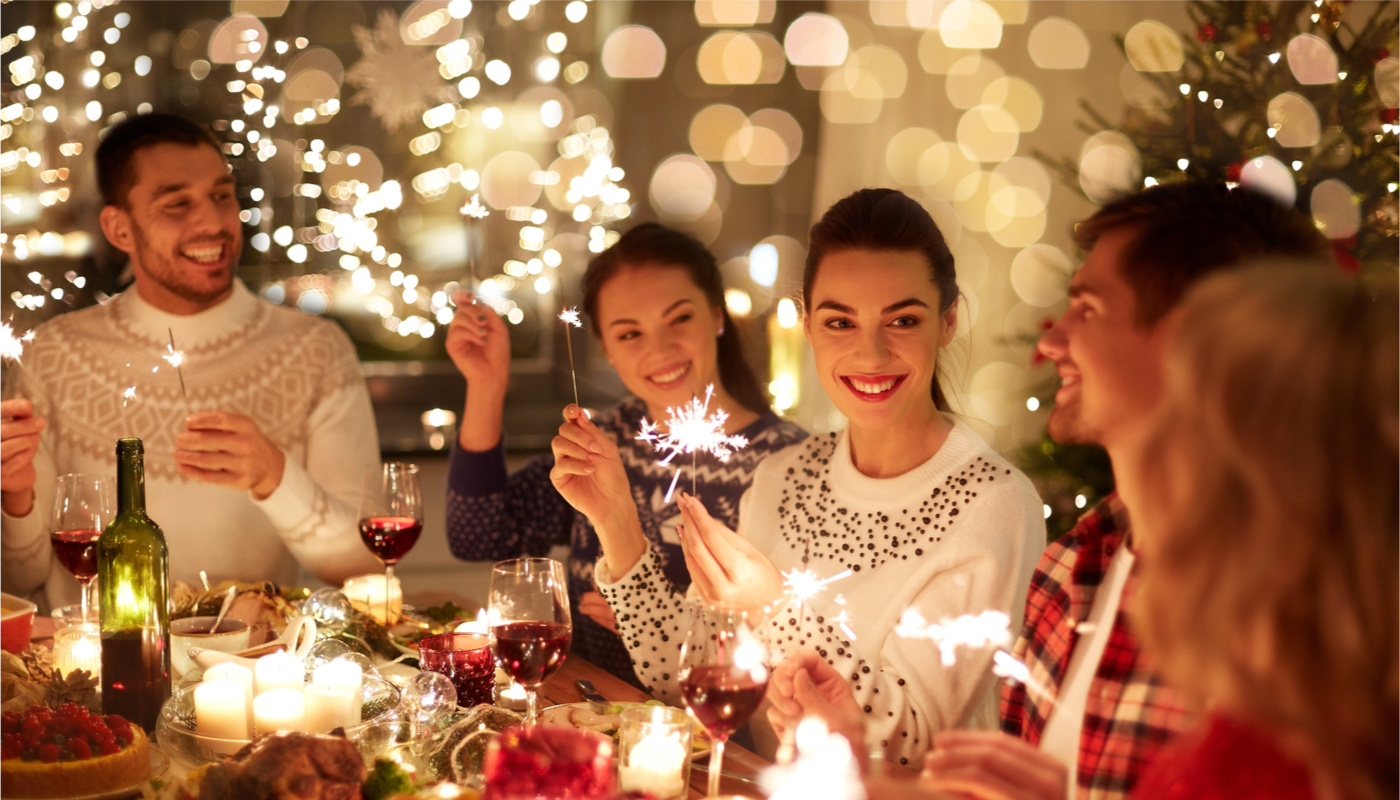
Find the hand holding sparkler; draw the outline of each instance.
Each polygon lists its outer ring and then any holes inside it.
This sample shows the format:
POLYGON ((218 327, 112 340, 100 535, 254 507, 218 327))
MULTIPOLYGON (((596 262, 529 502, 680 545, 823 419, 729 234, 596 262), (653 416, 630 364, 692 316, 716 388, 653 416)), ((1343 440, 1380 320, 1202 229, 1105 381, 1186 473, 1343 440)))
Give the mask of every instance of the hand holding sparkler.
POLYGON ((186 430, 175 436, 175 459, 181 475, 203 482, 250 491, 256 499, 265 499, 280 485, 285 467, 285 454, 265 436, 255 421, 243 415, 231 412, 214 411, 193 413, 185 419, 186 430))
POLYGON ((0 402, 0 488, 0 504, 6 513, 15 517, 28 516, 33 506, 35 485, 37 477, 33 462, 39 446, 41 432, 48 426, 45 418, 35 415, 31 401, 21 398, 0 402))
POLYGON ((458 442, 465 450, 480 452, 493 448, 501 440, 503 407, 508 384, 511 353, 508 332, 504 321, 490 306, 475 302, 475 296, 470 291, 458 290, 452 296, 455 312, 447 331, 446 350, 454 365, 467 381, 465 403, 459 426, 458 442))
POLYGON ((858 759, 864 764, 866 758, 864 714, 856 701, 847 676, 841 674, 814 650, 803 650, 780 664, 772 671, 766 697, 769 701, 768 720, 781 740, 787 741, 802 719, 811 716, 821 717, 831 731, 846 737, 858 759))
POLYGON ((576 404, 564 408, 564 423, 551 443, 555 464, 550 473, 551 482, 567 502, 586 517, 596 530, 609 570, 616 576, 624 575, 649 547, 642 529, 628 479, 616 444, 593 423, 576 404))
POLYGON ((772 610, 780 604, 786 592, 783 577, 771 561, 747 540, 713 518, 696 497, 683 493, 677 501, 683 517, 682 542, 686 563, 693 581, 701 595, 711 602, 724 601, 752 609, 772 610))
POLYGON ((935 735, 933 748, 925 757, 925 764, 919 780, 920 785, 933 791, 953 793, 958 796, 982 800, 1001 799, 1028 800, 1065 800, 1068 783, 1067 767, 1051 755, 1019 738, 998 732, 982 731, 948 731, 935 735))

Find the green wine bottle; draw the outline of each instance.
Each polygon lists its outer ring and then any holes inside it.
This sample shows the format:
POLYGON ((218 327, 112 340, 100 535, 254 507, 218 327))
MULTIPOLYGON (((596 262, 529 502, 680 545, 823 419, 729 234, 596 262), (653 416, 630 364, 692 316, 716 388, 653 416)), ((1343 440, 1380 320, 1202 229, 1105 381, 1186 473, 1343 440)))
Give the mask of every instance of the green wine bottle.
POLYGON ((162 530, 146 515, 142 440, 124 437, 117 442, 118 480, 118 512, 99 538, 97 548, 100 605, 103 711, 107 714, 118 714, 151 733, 165 701, 170 695, 169 617, 168 600, 168 549, 162 530))

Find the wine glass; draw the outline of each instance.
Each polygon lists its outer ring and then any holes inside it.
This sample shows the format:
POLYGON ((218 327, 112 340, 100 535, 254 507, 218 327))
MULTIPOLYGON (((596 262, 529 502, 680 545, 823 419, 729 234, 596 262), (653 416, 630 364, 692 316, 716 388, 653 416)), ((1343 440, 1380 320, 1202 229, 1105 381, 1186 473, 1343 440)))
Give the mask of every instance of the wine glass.
POLYGON ((497 563, 493 568, 489 593, 489 613, 493 649, 498 666, 527 690, 527 726, 537 723, 537 690, 565 661, 571 637, 571 617, 564 566, 558 561, 542 558, 522 558, 497 563))
POLYGON ((83 473, 72 473, 57 476, 50 539, 56 557, 80 583, 82 623, 89 623, 93 581, 97 574, 96 544, 105 526, 111 521, 113 492, 110 479, 83 473))
POLYGON ((392 625, 390 605, 394 575, 394 565, 412 549, 421 534, 423 521, 421 493, 416 465, 399 462, 391 462, 366 474, 360 503, 359 528, 362 539, 368 548, 385 565, 385 626, 392 625))
POLYGON ((681 649, 679 679, 683 701, 693 717, 703 726, 714 742, 709 765, 708 798, 718 798, 724 746, 730 735, 747 723, 764 699, 769 677, 767 644, 758 631, 759 623, 756 613, 733 604, 700 602, 681 649))

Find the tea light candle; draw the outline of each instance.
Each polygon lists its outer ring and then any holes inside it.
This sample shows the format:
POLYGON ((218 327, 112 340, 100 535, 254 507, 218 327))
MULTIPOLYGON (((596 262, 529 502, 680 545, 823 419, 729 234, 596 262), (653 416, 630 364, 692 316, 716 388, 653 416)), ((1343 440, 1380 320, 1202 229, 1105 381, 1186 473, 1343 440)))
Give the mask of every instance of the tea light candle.
POLYGON ((288 653, 280 651, 258 659, 255 668, 255 679, 256 695, 261 696, 273 690, 285 688, 295 690, 299 695, 305 683, 305 670, 301 661, 288 653))
POLYGON ((202 740, 203 744, 218 753, 231 754, 241 748, 249 737, 249 729, 247 708, 248 700, 248 688, 242 681, 235 679, 209 679, 204 680, 194 688, 194 698, 196 721, 196 731, 199 736, 234 741, 218 741, 202 740))
POLYGON ((203 672, 203 681, 232 680, 237 682, 244 687, 244 712, 247 730, 251 730, 253 723, 252 702, 254 695, 254 676, 253 671, 239 664, 232 662, 225 662, 214 665, 203 672))
MULTIPOLYGON (((327 688, 343 687, 350 692, 353 706, 352 717, 347 724, 354 724, 361 721, 361 701, 363 690, 363 670, 360 664, 344 659, 338 659, 317 667, 313 673, 313 686, 327 688)), ((310 699, 308 695, 308 716, 310 716, 310 699)))
POLYGON ((659 798, 673 798, 683 796, 687 791, 686 777, 690 721, 677 709, 654 706, 649 722, 636 719, 641 709, 629 709, 632 715, 624 714, 624 729, 621 733, 622 752, 618 770, 620 788, 624 790, 649 793, 659 798))
POLYGON ((94 678, 100 678, 101 670, 101 648, 98 628, 94 625, 79 625, 61 629, 54 634, 53 667, 65 676, 72 671, 80 669, 88 671, 94 678))
POLYGON ((277 731, 305 731, 305 703, 301 689, 278 688, 259 694, 253 701, 255 734, 259 734, 277 731))
POLYGON ((350 685, 325 685, 314 683, 303 690, 305 725, 306 731, 312 733, 327 733, 335 728, 359 723, 360 714, 359 698, 350 685))
POLYGON ((369 574, 348 578, 342 588, 342 592, 357 609, 369 613, 382 624, 390 624, 397 621, 402 611, 403 602, 401 584, 396 576, 388 583, 386 591, 386 576, 382 574, 369 574), (389 614, 387 621, 385 615, 386 595, 389 614))

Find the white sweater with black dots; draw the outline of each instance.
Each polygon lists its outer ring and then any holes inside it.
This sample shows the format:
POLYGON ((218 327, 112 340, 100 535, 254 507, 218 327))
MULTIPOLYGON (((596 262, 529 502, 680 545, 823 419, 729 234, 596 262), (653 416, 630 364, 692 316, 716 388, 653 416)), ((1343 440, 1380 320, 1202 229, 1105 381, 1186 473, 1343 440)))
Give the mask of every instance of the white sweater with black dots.
MULTIPOLYGON (((944 665, 935 642, 897 637, 893 630, 905 609, 913 607, 931 621, 996 609, 1012 617, 1011 632, 1019 630, 1027 584, 1046 541, 1041 502, 1030 482, 959 421, 934 457, 901 476, 876 480, 860 473, 853 465, 846 434, 817 435, 773 455, 760 464, 740 506, 740 531, 782 570, 805 567, 825 578, 849 568, 854 574, 833 584, 799 610, 795 603, 777 612, 768 623, 772 641, 786 654, 813 648, 848 678, 857 702, 867 712, 867 745, 881 744, 889 761, 914 767, 930 746, 933 732, 956 728, 993 728, 997 719, 991 649, 958 648, 956 664, 944 665)), ((600 559, 597 573, 598 585, 614 610, 638 675, 655 697, 678 703, 677 662, 690 611, 650 557, 643 557, 629 573, 614 580, 600 559)))

